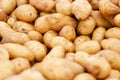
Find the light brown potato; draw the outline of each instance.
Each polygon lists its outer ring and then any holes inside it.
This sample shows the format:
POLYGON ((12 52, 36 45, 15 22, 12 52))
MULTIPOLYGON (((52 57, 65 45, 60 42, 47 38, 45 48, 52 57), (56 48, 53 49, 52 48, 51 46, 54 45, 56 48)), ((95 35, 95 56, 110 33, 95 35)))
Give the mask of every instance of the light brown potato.
POLYGON ((96 78, 92 75, 88 73, 82 73, 80 74, 79 74, 76 76, 75 77, 73 80, 96 80, 96 78))
POLYGON ((117 14, 114 18, 113 20, 115 24, 119 27, 120 27, 120 14, 117 14))
POLYGON ((60 30, 59 35, 60 36, 64 37, 69 40, 72 41, 76 38, 76 35, 75 28, 71 27, 73 26, 67 25, 65 26, 60 30))
POLYGON ((75 53, 69 53, 71 52, 67 53, 66 52, 65 59, 73 61, 76 61, 74 60, 75 56, 75 53))
POLYGON ((106 29, 103 27, 97 27, 94 31, 92 35, 92 40, 95 40, 99 42, 103 40, 105 36, 106 29))
POLYGON ((17 2, 17 6, 24 4, 28 4, 29 0, 16 0, 17 2))
POLYGON ((106 78, 103 80, 119 80, 120 78, 120 72, 117 70, 112 70, 110 75, 106 78))
POLYGON ((105 39, 101 41, 101 45, 104 50, 109 49, 117 52, 120 53, 120 40, 116 38, 108 38, 110 39, 105 39))
POLYGON ((28 41, 30 41, 30 39, 28 35, 24 33, 19 32, 16 32, 12 33, 7 33, 2 39, 1 43, 14 43, 23 44, 28 41))
POLYGON ((87 19, 90 14, 92 10, 92 6, 90 4, 87 0, 75 0, 72 2, 71 11, 75 16, 78 20, 82 20, 87 19), (83 4, 84 4, 84 5, 83 6, 83 4))
POLYGON ((108 38, 115 38, 120 39, 120 28, 118 27, 114 27, 109 29, 105 32, 105 37, 108 38))
POLYGON ((8 51, 5 49, 1 47, 0 48, 0 60, 9 60, 10 57, 8 51))
POLYGON ((65 38, 60 36, 57 36, 53 38, 51 42, 51 46, 52 48, 58 45, 63 46, 65 48, 65 52, 74 52, 75 48, 74 50, 74 44, 65 38))
POLYGON ((43 37, 43 41, 45 45, 49 48, 51 48, 51 43, 52 39, 56 36, 58 36, 58 33, 53 30, 49 30, 51 31, 46 32, 43 37))
POLYGON ((31 50, 34 56, 36 61, 42 61, 42 59, 46 56, 47 52, 47 49, 45 45, 37 41, 29 41, 24 44, 24 45, 31 50))
POLYGON ((28 60, 24 58, 16 58, 12 60, 12 62, 15 68, 15 72, 16 74, 21 72, 29 68, 30 68, 30 64, 28 60))
POLYGON ((8 15, 10 13, 15 9, 16 5, 16 0, 0 0, 0 9, 1 9, 7 13, 8 15))
POLYGON ((12 28, 16 31, 19 32, 28 33, 30 31, 34 30, 34 26, 26 22, 22 21, 16 21, 12 28))
POLYGON ((9 77, 15 74, 15 68, 11 61, 7 60, 1 60, 0 63, 0 80, 4 80, 9 77))
POLYGON ((89 54, 96 54, 96 51, 97 53, 100 49, 101 51, 101 47, 99 43, 99 42, 92 40, 88 41, 86 41, 79 44, 75 45, 75 51, 84 51, 88 53, 89 54))
POLYGON ((77 23, 75 19, 69 16, 66 16, 60 13, 55 13, 47 15, 40 17, 38 17, 35 22, 35 28, 38 32, 43 33, 44 33, 52 29, 56 31, 60 31, 63 27, 63 26, 68 25, 72 25, 70 26, 76 27, 77 25, 77 23))
POLYGON ((94 10, 98 10, 99 9, 98 4, 99 4, 99 0, 90 0, 90 3, 92 7, 94 10))
POLYGON ((6 13, 1 9, 0 10, 0 21, 7 21, 8 17, 6 13))
POLYGON ((55 6, 55 1, 53 0, 29 0, 29 3, 36 8, 41 11, 49 12, 52 11, 55 6))
POLYGON ((84 35, 88 35, 92 33, 95 27, 96 23, 94 18, 90 17, 86 19, 79 22, 79 24, 77 28, 77 32, 80 36, 80 34, 84 35))
POLYGON ((11 17, 9 17, 7 21, 7 24, 12 28, 17 20, 15 18, 11 17))
MULTIPOLYGON (((101 26, 107 28, 111 27, 111 26, 110 22, 105 19, 100 12, 101 11, 95 10, 91 12, 91 16, 95 19, 96 23, 96 26, 101 26)), ((95 0, 95 1, 96 1, 97 0, 95 0)))
POLYGON ((111 71, 111 67, 109 63, 108 63, 104 57, 95 55, 91 55, 91 56, 84 52, 78 51, 77 53, 76 51, 75 57, 75 61, 82 65, 89 73, 93 75, 98 79, 103 79, 108 76, 109 76, 109 75, 111 71))
POLYGON ((47 79, 52 80, 72 80, 73 78, 76 74, 84 72, 84 70, 82 66, 75 62, 61 58, 48 58, 46 59, 40 63, 36 64, 34 67, 44 75, 47 79), (47 66, 50 65, 49 67, 47 66), (68 76, 70 77, 65 77, 68 76))
POLYGON ((120 54, 114 51, 110 50, 102 50, 98 52, 97 51, 96 55, 102 56, 108 61, 112 68, 113 69, 120 70, 120 62, 119 64, 120 60, 120 54))
POLYGON ((37 17, 37 11, 34 7, 29 4, 25 4, 18 6, 15 11, 15 15, 17 19, 22 21, 29 22, 33 22, 37 17))
POLYGON ((61 13, 65 15, 71 15, 72 14, 71 11, 71 6, 72 2, 68 0, 56 0, 56 11, 57 13, 61 13))
POLYGON ((29 31, 27 35, 28 35, 31 40, 34 40, 42 42, 43 41, 43 37, 42 34, 36 31, 29 31))
POLYGON ((20 57, 25 58, 29 61, 33 61, 34 60, 34 56, 32 52, 26 47, 22 45, 15 43, 5 43, 2 45, 6 50, 7 48, 8 53, 9 51, 10 58, 13 58, 11 59, 16 58, 20 57))

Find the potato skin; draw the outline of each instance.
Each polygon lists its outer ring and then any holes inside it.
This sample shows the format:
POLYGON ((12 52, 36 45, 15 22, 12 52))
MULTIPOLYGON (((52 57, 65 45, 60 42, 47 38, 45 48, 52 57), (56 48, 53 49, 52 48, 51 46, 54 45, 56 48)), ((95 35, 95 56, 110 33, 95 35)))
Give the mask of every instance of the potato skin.
POLYGON ((5 48, 1 47, 0 48, 0 60, 9 60, 10 57, 8 52, 5 48))
POLYGON ((17 6, 24 4, 26 4, 30 1, 28 0, 16 0, 17 2, 17 6))
POLYGON ((6 21, 8 18, 7 14, 1 9, 0 10, 0 21, 6 21))

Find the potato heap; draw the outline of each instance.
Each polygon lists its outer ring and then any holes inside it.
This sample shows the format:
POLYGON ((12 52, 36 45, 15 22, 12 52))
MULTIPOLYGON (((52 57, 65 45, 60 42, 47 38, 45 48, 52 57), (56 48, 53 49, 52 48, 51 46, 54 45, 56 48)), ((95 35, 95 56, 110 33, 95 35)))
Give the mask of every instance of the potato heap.
POLYGON ((0 58, 0 80, 120 80, 120 0, 0 0, 0 58))

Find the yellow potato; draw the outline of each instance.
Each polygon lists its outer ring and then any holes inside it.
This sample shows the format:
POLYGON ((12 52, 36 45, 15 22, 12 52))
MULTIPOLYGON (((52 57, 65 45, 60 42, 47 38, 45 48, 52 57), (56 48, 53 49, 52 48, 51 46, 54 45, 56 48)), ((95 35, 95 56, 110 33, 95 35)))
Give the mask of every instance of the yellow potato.
POLYGON ((6 50, 7 48, 8 53, 9 51, 10 58, 16 58, 20 57, 25 58, 29 61, 33 61, 34 60, 34 56, 32 52, 26 47, 22 45, 15 43, 5 43, 2 45, 6 50))
POLYGON ((0 48, 0 60, 9 60, 10 57, 8 51, 5 49, 1 47, 0 48))
POLYGON ((64 26, 61 30, 60 29, 59 36, 62 36, 71 41, 73 41, 76 37, 76 35, 75 28, 71 27, 73 26, 68 25, 64 26))
POLYGON ((109 39, 105 39, 101 41, 101 45, 104 50, 109 49, 117 52, 120 53, 120 40, 116 38, 107 38, 109 39))
POLYGON ((106 30, 104 27, 97 27, 94 31, 92 35, 92 40, 95 40, 99 42, 104 39, 106 30))
POLYGON ((29 41, 24 44, 24 45, 31 50, 34 56, 36 61, 42 61, 42 59, 46 56, 47 52, 47 49, 45 45, 37 41, 29 41))
POLYGON ((17 2, 17 6, 24 4, 28 4, 29 0, 16 0, 17 2))
POLYGON ((24 58, 16 58, 12 60, 12 62, 15 67, 15 73, 19 73, 29 68, 30 68, 30 64, 28 60, 24 58))
POLYGON ((28 33, 30 31, 34 30, 34 26, 26 22, 22 21, 16 21, 13 26, 12 28, 16 31, 19 32, 28 33))
POLYGON ((7 24, 12 28, 17 20, 15 18, 11 17, 9 17, 7 21, 7 24))
POLYGON ((90 4, 87 0, 75 0, 72 2, 71 11, 75 16, 78 20, 82 20, 87 19, 90 14, 92 10, 92 6, 90 4))
POLYGON ((94 18, 90 17, 86 19, 79 22, 79 24, 77 28, 77 31, 80 36, 80 34, 84 35, 88 35, 92 33, 95 27, 96 23, 94 18))
POLYGON ((37 11, 34 7, 29 4, 24 4, 19 6, 18 6, 15 11, 15 15, 17 19, 27 22, 33 22, 37 17, 37 11))

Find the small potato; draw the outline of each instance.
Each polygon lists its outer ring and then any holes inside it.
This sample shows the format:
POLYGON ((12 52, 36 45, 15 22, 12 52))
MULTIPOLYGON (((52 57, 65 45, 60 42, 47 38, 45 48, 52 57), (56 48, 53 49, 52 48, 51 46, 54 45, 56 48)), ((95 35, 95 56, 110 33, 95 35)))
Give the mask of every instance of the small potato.
POLYGON ((102 56, 108 61, 112 68, 113 69, 120 70, 120 62, 119 64, 120 60, 120 54, 114 51, 110 50, 102 50, 98 52, 97 51, 96 55, 102 56))
POLYGON ((76 76, 75 77, 73 80, 96 80, 96 78, 92 75, 88 73, 82 73, 80 74, 79 74, 76 76))
POLYGON ((29 4, 24 4, 19 6, 18 6, 15 11, 16 18, 19 20, 27 22, 33 22, 37 17, 37 11, 34 7, 29 4))
POLYGON ((8 18, 7 14, 1 9, 0 10, 0 21, 6 21, 8 18))
POLYGON ((56 11, 57 13, 61 13, 65 15, 71 15, 72 14, 71 11, 71 6, 72 2, 69 0, 56 0, 56 11))
POLYGON ((99 42, 103 40, 105 36, 106 29, 103 27, 97 27, 94 31, 92 35, 92 40, 95 40, 99 42))
POLYGON ((120 27, 120 14, 117 14, 114 18, 113 20, 115 24, 119 27, 120 27))
POLYGON ((96 23, 94 18, 90 17, 86 19, 79 22, 79 24, 77 28, 77 31, 80 36, 80 34, 84 35, 88 35, 92 33, 95 27, 96 23))
POLYGON ((29 0, 16 0, 17 2, 17 6, 24 4, 28 4, 29 0))
POLYGON ((43 37, 43 40, 45 44, 48 48, 51 48, 52 47, 51 44, 52 39, 56 36, 58 36, 58 33, 53 30, 49 30, 51 31, 46 32, 43 37))
POLYGON ((30 39, 28 35, 24 33, 19 32, 16 32, 12 33, 7 33, 2 39, 1 43, 16 43, 23 44, 28 41, 30 41, 30 39))
POLYGON ((19 32, 28 33, 30 31, 34 30, 34 26, 26 22, 22 21, 16 21, 12 28, 16 31, 19 32))
POLYGON ((15 74, 15 68, 12 62, 8 60, 1 60, 0 63, 0 80, 7 80, 5 79, 15 74))
POLYGON ((40 71, 48 80, 72 80, 74 76, 78 74, 79 73, 85 72, 84 71, 84 70, 82 66, 75 62, 61 58, 55 58, 51 57, 53 58, 48 58, 43 61, 42 62, 37 64, 34 66, 36 70, 40 71), (50 65, 49 67, 47 66, 50 65), (68 76, 70 77, 65 77, 68 76))
POLYGON ((29 41, 24 44, 24 45, 31 50, 34 56, 36 61, 42 61, 42 59, 46 56, 47 52, 47 49, 45 45, 37 41, 29 41))
POLYGON ((69 40, 72 41, 76 38, 76 35, 75 28, 71 27, 73 26, 67 25, 65 26, 60 30, 59 35, 60 36, 64 37, 69 40))
POLYGON ((66 52, 65 59, 69 60, 74 61, 75 55, 75 53, 67 53, 66 52))
POLYGON ((29 31, 27 34, 31 40, 34 40, 42 42, 43 41, 42 38, 43 40, 42 34, 36 31, 29 31))
POLYGON ((32 52, 26 47, 22 45, 15 43, 5 43, 2 45, 6 50, 7 48, 8 53, 9 51, 10 58, 13 58, 11 59, 16 58, 20 57, 25 58, 29 61, 33 61, 34 60, 34 56, 32 52))
POLYGON ((52 48, 58 45, 63 46, 65 48, 65 52, 74 52, 74 44, 65 38, 60 36, 57 36, 53 38, 51 42, 51 46, 52 48))
POLYGON ((116 38, 107 38, 109 39, 105 39, 101 41, 101 45, 104 50, 109 49, 117 52, 120 53, 120 40, 116 38))
POLYGON ((16 5, 16 0, 0 0, 0 9, 1 9, 7 13, 8 15, 10 13, 15 9, 16 5))
POLYGON ((87 19, 90 14, 92 10, 92 6, 90 4, 87 0, 75 0, 72 2, 71 11, 75 16, 78 20, 83 20, 87 19), (84 4, 84 5, 83 6, 83 4, 84 4))
POLYGON ((16 74, 21 72, 29 68, 30 68, 30 64, 28 60, 24 58, 16 58, 12 60, 13 65, 14 63, 15 68, 15 72, 16 74))
POLYGON ((0 48, 0 61, 3 60, 9 60, 10 57, 8 51, 5 49, 1 47, 0 48))
POLYGON ((7 24, 12 28, 17 20, 15 18, 11 17, 9 17, 7 21, 7 24))
MULTIPOLYGON (((110 22, 105 19, 100 12, 101 11, 96 10, 91 12, 91 16, 95 19, 96 23, 97 26, 101 26, 107 28, 111 27, 111 26, 110 22)), ((97 0, 95 0, 95 1, 96 1, 97 0)))
POLYGON ((120 39, 120 28, 118 27, 114 27, 109 29, 105 32, 105 37, 108 38, 115 38, 120 39))
POLYGON ((89 54, 94 54, 100 50, 101 48, 100 44, 96 41, 92 40, 88 41, 86 41, 79 44, 75 45, 75 51, 84 51, 88 53, 89 54))
POLYGON ((52 11, 55 6, 55 1, 53 0, 29 0, 29 3, 36 8, 41 11, 49 12, 52 11))

